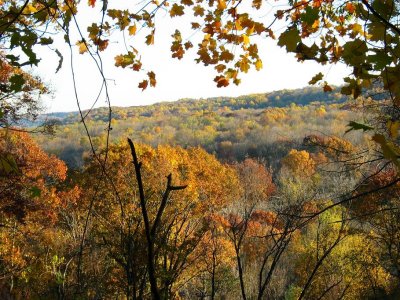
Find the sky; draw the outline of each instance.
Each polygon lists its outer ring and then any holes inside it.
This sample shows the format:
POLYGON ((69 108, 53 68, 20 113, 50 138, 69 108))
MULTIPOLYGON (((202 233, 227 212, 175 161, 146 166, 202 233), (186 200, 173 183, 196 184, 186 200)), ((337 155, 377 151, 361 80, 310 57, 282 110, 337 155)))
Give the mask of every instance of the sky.
MULTIPOLYGON (((170 51, 171 35, 177 26, 185 29, 190 23, 189 19, 172 20, 168 17, 162 15, 157 17, 156 24, 155 44, 151 46, 144 45, 145 32, 139 32, 132 38, 125 39, 118 33, 114 33, 110 40, 109 49, 102 53, 104 73, 108 83, 109 97, 112 106, 130 106, 145 105, 165 101, 173 101, 185 98, 204 98, 222 96, 234 97, 247 94, 271 92, 275 90, 300 88, 308 85, 308 81, 318 72, 322 72, 330 84, 339 85, 343 83, 342 78, 351 73, 343 64, 322 66, 310 61, 299 63, 293 54, 287 54, 284 48, 277 46, 275 41, 265 38, 253 39, 258 45, 260 56, 263 61, 263 68, 260 72, 252 69, 246 74, 241 75, 242 82, 239 86, 231 85, 224 88, 217 88, 213 78, 217 75, 212 66, 206 67, 194 61, 196 50, 189 53, 181 60, 173 59, 170 51), (142 54, 142 61, 147 70, 153 70, 156 74, 157 86, 143 91, 137 87, 138 83, 146 77, 145 73, 138 73, 128 69, 114 67, 114 56, 125 51, 125 44, 135 46, 142 54)), ((43 103, 46 108, 46 112, 65 112, 78 110, 71 73, 69 48, 62 41, 59 35, 55 40, 55 45, 50 48, 58 47, 64 58, 61 70, 55 73, 58 63, 58 56, 49 49, 38 49, 39 55, 42 59, 36 72, 53 89, 52 97, 43 98, 43 103)), ((73 59, 79 102, 82 109, 87 109, 93 106, 99 107, 108 105, 103 90, 100 97, 95 103, 101 87, 101 78, 92 59, 87 55, 80 55, 76 46, 73 46, 73 59)), ((100 8, 89 8, 86 4, 80 7, 78 17, 79 27, 85 31, 88 25, 96 19, 91 18, 100 8)), ((191 41, 196 47, 196 39, 202 38, 202 33, 192 36, 187 32, 191 41)), ((72 33, 72 42, 79 39, 76 29, 72 33)))

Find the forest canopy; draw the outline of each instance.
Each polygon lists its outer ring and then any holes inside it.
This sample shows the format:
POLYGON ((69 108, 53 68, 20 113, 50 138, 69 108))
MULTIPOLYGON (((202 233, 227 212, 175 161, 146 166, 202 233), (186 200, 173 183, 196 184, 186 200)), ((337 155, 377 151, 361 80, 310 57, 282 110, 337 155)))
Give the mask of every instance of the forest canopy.
POLYGON ((0 299, 202 299, 397 299, 400 295, 400 252, 399 199, 400 137, 399 2, 392 0, 306 0, 282 2, 227 0, 144 1, 135 6, 125 2, 90 0, 86 3, 72 0, 0 0, 0 169, 0 299), (144 78, 135 84, 142 90, 157 85, 157 70, 149 70, 142 59, 157 37, 159 14, 172 20, 182 19, 171 38, 171 58, 180 59, 192 52, 196 62, 216 71, 211 80, 220 88, 239 83, 242 74, 264 66, 257 49, 262 38, 271 39, 302 62, 310 59, 322 65, 344 63, 352 72, 341 88, 332 87, 321 72, 310 78, 309 85, 318 84, 326 97, 311 89, 296 93, 288 91, 226 99, 191 101, 131 109, 113 108, 107 93, 109 83, 104 73, 104 64, 110 64, 142 74, 144 78), (73 65, 71 69, 79 112, 61 122, 52 140, 36 136, 43 148, 60 156, 66 151, 70 168, 59 157, 45 152, 28 133, 40 110, 39 99, 50 91, 40 77, 35 75, 36 67, 47 62, 39 59, 40 47, 50 47, 59 59, 56 70, 66 67, 56 41, 60 36, 71 52, 90 57, 100 76, 101 89, 106 95, 108 107, 104 109, 81 111, 73 65), (131 38, 111 62, 101 59, 117 33, 131 38), (80 28, 76 19, 83 5, 91 7, 89 27, 80 28))

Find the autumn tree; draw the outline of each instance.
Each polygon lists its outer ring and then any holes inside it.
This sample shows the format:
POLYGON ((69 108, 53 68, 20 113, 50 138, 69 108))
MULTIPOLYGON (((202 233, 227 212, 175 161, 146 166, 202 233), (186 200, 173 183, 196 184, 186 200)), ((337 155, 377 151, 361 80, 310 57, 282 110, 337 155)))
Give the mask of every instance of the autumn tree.
MULTIPOLYGON (((56 273, 47 273, 46 269, 51 267, 51 258, 57 256, 59 260, 65 254, 61 250, 63 243, 59 237, 59 231, 55 229, 58 219, 58 214, 66 203, 57 190, 56 184, 65 180, 67 168, 64 163, 55 157, 46 155, 26 133, 3 130, 0 133, 0 151, 1 157, 0 184, 0 196, 1 200, 0 211, 0 233, 1 237, 0 252, 1 261, 0 265, 2 277, 1 281, 2 293, 19 297, 31 297, 33 293, 56 296, 59 291, 56 273), (28 281, 36 282, 36 286, 28 288, 28 281), (40 281, 35 281, 36 277, 41 277, 40 281)), ((57 260, 58 267, 62 268, 61 263, 57 260)))
POLYGON ((377 261, 379 253, 370 240, 366 238, 368 234, 358 229, 356 224, 347 219, 348 210, 343 207, 336 207, 331 210, 327 211, 320 215, 301 231, 301 235, 293 242, 291 251, 296 252, 295 258, 294 279, 290 288, 286 293, 287 298, 291 299, 348 298, 378 297, 386 289, 391 286, 386 284, 390 277, 377 261), (375 295, 369 294, 373 291, 377 291, 375 295))
POLYGON ((91 216, 90 228, 85 255, 93 243, 98 243, 103 251, 116 262, 110 269, 109 280, 117 281, 120 288, 128 298, 135 299, 151 294, 162 299, 171 298, 198 272, 203 270, 197 269, 200 250, 198 246, 206 237, 209 228, 207 217, 226 206, 230 202, 231 186, 237 186, 238 182, 235 172, 230 168, 219 163, 215 158, 199 148, 185 150, 178 147, 160 146, 156 149, 143 145, 135 145, 135 150, 140 168, 140 181, 138 181, 129 146, 125 143, 118 145, 111 145, 108 152, 109 158, 108 169, 118 193, 115 193, 107 180, 98 180, 101 171, 94 161, 88 165, 85 186, 97 185, 95 189, 89 189, 88 194, 89 203, 94 199, 91 216))
POLYGON ((276 266, 290 239, 290 235, 288 230, 282 222, 283 220, 273 211, 269 203, 270 197, 275 191, 275 186, 272 181, 272 177, 264 165, 251 159, 246 159, 244 162, 236 166, 242 185, 242 197, 236 200, 227 211, 221 223, 233 245, 235 250, 241 293, 243 299, 255 297, 262 299, 267 293, 267 288, 271 281, 276 266), (249 283, 256 282, 256 291, 252 291, 252 287, 249 283))

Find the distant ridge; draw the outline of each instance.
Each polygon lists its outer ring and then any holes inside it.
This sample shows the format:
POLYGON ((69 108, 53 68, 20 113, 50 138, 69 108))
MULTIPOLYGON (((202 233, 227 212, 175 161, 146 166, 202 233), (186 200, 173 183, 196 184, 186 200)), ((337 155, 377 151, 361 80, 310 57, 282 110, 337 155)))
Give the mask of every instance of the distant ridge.
MULTIPOLYGON (((156 111, 160 109, 174 111, 182 106, 191 107, 191 103, 195 104, 192 110, 203 110, 214 111, 226 107, 231 110, 250 109, 262 109, 280 107, 286 107, 294 104, 303 106, 315 102, 320 102, 324 104, 343 103, 349 98, 342 95, 339 88, 334 88, 333 92, 325 93, 320 87, 307 87, 299 89, 287 89, 264 93, 252 94, 235 97, 214 97, 202 99, 185 98, 176 101, 162 102, 149 105, 122 107, 112 107, 113 113, 113 118, 119 119, 120 111, 130 115, 142 115, 147 114, 150 116, 156 111)), ((45 120, 51 120, 61 124, 68 124, 81 121, 79 114, 76 110, 75 112, 57 112, 40 115, 37 121, 39 123, 45 120)), ((100 107, 92 110, 86 119, 107 121, 108 117, 108 107, 100 107)), ((87 110, 83 112, 86 114, 87 110)))

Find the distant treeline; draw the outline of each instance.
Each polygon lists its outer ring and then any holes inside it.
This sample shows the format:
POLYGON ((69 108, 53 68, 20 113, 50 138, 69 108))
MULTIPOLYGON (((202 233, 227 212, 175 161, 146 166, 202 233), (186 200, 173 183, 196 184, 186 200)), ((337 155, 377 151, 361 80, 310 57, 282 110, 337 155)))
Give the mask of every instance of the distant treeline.
MULTIPOLYGON (((183 107, 190 110, 196 111, 200 110, 215 111, 222 108, 227 107, 231 110, 250 109, 263 109, 271 107, 286 107, 292 104, 300 105, 304 106, 314 102, 320 102, 324 104, 343 103, 349 98, 339 93, 341 89, 335 88, 333 92, 325 93, 321 88, 311 87, 304 87, 306 88, 290 90, 286 89, 268 93, 244 95, 237 97, 216 97, 204 99, 182 99, 175 102, 163 102, 148 106, 117 107, 113 107, 111 116, 115 119, 123 119, 127 117, 147 116, 151 116, 155 113, 168 110, 172 114, 177 113, 183 107)), ((58 112, 42 115, 39 119, 51 119, 58 120, 62 125, 80 121, 80 117, 78 112, 58 112)), ((108 108, 95 108, 87 117, 87 119, 108 121, 108 108)), ((84 115, 88 112, 84 110, 84 115)))
MULTIPOLYGON (((263 157, 272 165, 286 155, 288 150, 301 143, 302 139, 308 135, 322 132, 329 135, 343 135, 346 130, 347 120, 355 120, 356 114, 350 110, 347 104, 339 104, 345 100, 339 93, 325 93, 317 88, 305 88, 297 90, 285 90, 266 94, 248 95, 235 98, 190 99, 137 107, 113 107, 111 141, 116 142, 130 137, 137 142, 143 142, 154 147, 161 144, 178 145, 185 147, 200 146, 224 161, 240 161, 247 157, 263 157)), ((73 168, 82 166, 84 158, 90 149, 87 136, 77 113, 57 113, 52 115, 60 120, 54 137, 37 136, 37 141, 45 150, 58 156, 73 168)), ((108 108, 99 108, 92 111, 86 119, 94 147, 98 149, 105 145, 107 132, 108 108)), ((348 136, 357 144, 362 142, 357 135, 348 136)))

